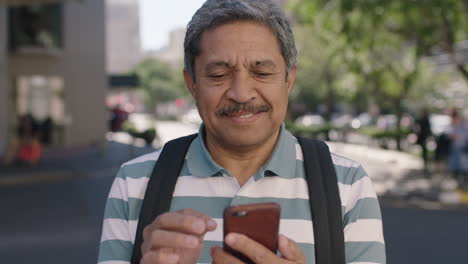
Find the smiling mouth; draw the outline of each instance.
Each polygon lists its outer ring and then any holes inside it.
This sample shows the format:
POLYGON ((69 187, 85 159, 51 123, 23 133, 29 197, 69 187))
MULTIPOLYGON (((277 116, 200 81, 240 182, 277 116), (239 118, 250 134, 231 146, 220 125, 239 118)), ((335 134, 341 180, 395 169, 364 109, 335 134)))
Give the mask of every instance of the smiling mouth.
POLYGON ((237 117, 242 119, 246 119, 251 117, 255 115, 256 114, 258 113, 234 113, 226 116, 233 117, 237 117))

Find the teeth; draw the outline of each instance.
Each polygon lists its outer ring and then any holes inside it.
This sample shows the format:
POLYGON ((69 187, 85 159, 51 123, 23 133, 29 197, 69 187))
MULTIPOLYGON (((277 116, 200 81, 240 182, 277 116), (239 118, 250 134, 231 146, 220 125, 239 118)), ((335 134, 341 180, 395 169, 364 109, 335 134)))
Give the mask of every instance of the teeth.
POLYGON ((247 115, 243 115, 239 117, 243 119, 249 118, 253 116, 253 114, 249 114, 247 115))

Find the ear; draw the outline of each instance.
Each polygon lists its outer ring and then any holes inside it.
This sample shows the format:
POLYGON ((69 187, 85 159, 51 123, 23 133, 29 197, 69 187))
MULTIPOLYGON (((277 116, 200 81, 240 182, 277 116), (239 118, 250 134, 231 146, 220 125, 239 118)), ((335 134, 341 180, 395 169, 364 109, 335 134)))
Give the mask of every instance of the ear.
POLYGON ((292 90, 292 89, 294 86, 295 79, 296 77, 297 65, 294 65, 290 72, 286 81, 288 94, 289 95, 292 90))
POLYGON ((184 80, 187 88, 192 95, 195 100, 196 97, 196 88, 195 81, 191 75, 188 71, 184 69, 183 73, 184 77, 184 80))

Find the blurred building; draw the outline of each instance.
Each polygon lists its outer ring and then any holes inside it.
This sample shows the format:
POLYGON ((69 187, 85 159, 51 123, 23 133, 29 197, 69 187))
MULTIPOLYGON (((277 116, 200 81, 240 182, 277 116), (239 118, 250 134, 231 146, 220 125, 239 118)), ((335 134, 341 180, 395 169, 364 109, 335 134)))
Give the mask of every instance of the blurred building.
MULTIPOLYGON (((168 44, 162 48, 158 50, 145 52, 144 58, 154 58, 168 64, 174 68, 181 67, 183 64, 184 52, 183 47, 186 30, 185 28, 178 28, 172 30, 169 34, 168 44)), ((286 0, 271 0, 283 9, 285 8, 286 0)), ((125 1, 123 0, 107 0, 110 1, 125 1)))
POLYGON ((112 74, 129 72, 133 67, 141 61, 141 42, 139 16, 139 1, 135 0, 106 0, 106 11, 107 65, 107 72, 112 74))
POLYGON ((53 136, 52 145, 81 145, 103 141, 107 126, 108 115, 104 106, 104 98, 108 86, 105 65, 105 7, 104 0, 1 0, 0 5, 0 154, 5 147, 8 141, 15 133, 16 124, 19 116, 29 113, 39 122, 52 121, 53 125, 52 132, 53 136))
POLYGON ((174 68, 181 67, 183 63, 184 54, 183 43, 184 45, 185 32, 186 32, 185 28, 173 29, 169 34, 169 39, 168 44, 164 47, 158 50, 154 51, 149 51, 145 53, 145 58, 154 58, 170 65, 174 68))

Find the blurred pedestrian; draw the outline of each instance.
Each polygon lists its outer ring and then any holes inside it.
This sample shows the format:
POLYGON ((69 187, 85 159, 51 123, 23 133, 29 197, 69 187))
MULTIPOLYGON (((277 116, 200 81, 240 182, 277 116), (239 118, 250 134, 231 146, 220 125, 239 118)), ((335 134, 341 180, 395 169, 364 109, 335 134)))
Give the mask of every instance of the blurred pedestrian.
POLYGON ((7 150, 2 158, 3 164, 8 165, 15 163, 22 165, 36 165, 40 159, 42 151, 42 147, 39 138, 39 128, 37 123, 34 119, 31 114, 27 114, 20 117, 19 120, 16 134, 12 137, 8 145, 7 150))
POLYGON ((110 130, 113 132, 117 132, 122 130, 123 124, 128 118, 128 112, 127 112, 123 109, 121 105, 117 105, 111 109, 112 116, 110 122, 110 130))
POLYGON ((53 133, 53 125, 54 127, 53 121, 50 116, 49 116, 39 124, 39 134, 40 142, 44 145, 49 145, 52 143, 53 133))
POLYGON ((457 180, 462 184, 466 178, 466 174, 468 174, 468 154, 466 150, 468 146, 468 127, 459 113, 454 109, 451 115, 452 121, 447 134, 451 142, 449 150, 448 161, 448 169, 457 180))
POLYGON ((416 126, 417 144, 421 146, 422 152, 422 158, 424 162, 424 166, 426 170, 428 167, 428 159, 427 140, 432 134, 428 110, 424 109, 422 112, 421 116, 417 119, 416 126))
POLYGON ((436 146, 434 158, 435 163, 436 167, 440 170, 446 170, 447 161, 451 143, 449 138, 446 132, 436 136, 436 146))

